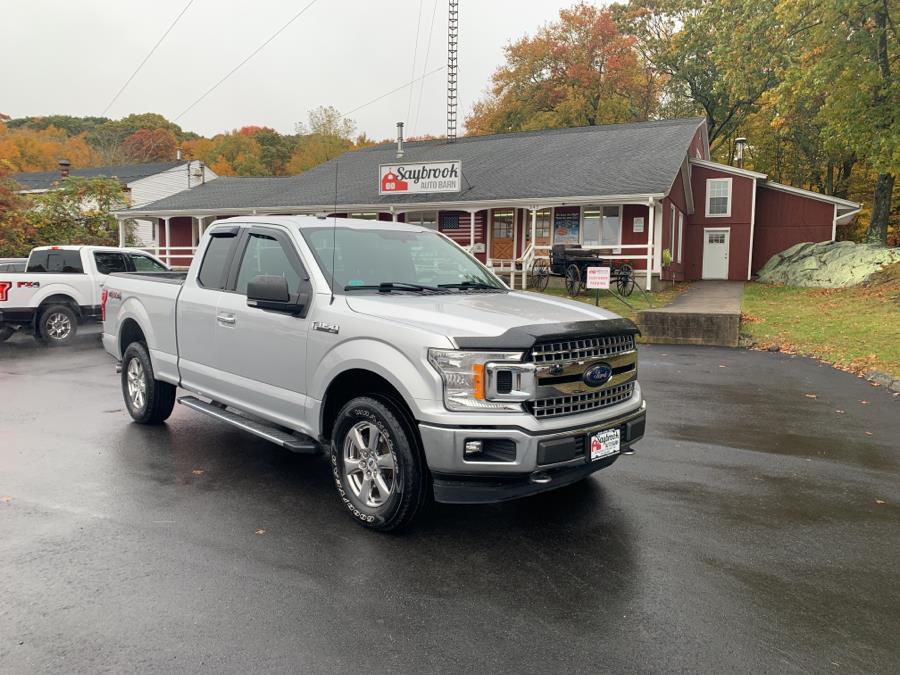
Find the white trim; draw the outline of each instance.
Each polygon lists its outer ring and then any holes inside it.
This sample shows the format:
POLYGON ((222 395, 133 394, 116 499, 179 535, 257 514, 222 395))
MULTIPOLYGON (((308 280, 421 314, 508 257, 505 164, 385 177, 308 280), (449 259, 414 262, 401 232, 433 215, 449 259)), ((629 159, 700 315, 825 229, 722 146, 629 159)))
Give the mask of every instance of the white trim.
POLYGON ((733 180, 730 176, 725 178, 719 177, 714 178, 707 178, 705 184, 706 188, 705 197, 705 218, 730 218, 732 212, 733 190, 733 180), (710 214, 710 182, 721 182, 723 181, 728 183, 728 191, 727 212, 720 214, 710 214))
POLYGON ((784 192, 795 194, 817 200, 832 203, 852 209, 858 209, 861 204, 847 200, 795 187, 769 181, 762 181, 761 186, 784 192))
POLYGON ((703 242, 701 248, 701 279, 722 279, 726 280, 730 279, 729 269, 728 254, 730 254, 730 237, 732 228, 731 225, 725 225, 721 226, 703 227, 703 242), (705 250, 707 243, 707 233, 710 231, 723 231, 727 232, 726 241, 725 275, 723 278, 717 277, 708 277, 704 276, 705 250))
POLYGON ((683 240, 684 222, 684 216, 685 214, 680 211, 678 213, 679 217, 677 230, 678 234, 677 264, 682 264, 683 254, 683 248, 684 244, 683 240))
POLYGON ((833 218, 831 239, 832 243, 836 238, 836 231, 838 215, 838 205, 834 203, 833 212, 833 218))
POLYGON ((753 190, 751 198, 750 234, 749 244, 747 278, 748 282, 751 278, 752 270, 753 248, 754 244, 755 228, 755 215, 756 203, 757 179, 753 178, 753 190))
POLYGON ((755 178, 765 180, 768 175, 761 173, 752 171, 703 159, 691 158, 689 161, 693 164, 709 169, 737 175, 749 178, 755 178))
MULTIPOLYGON (((467 211, 472 208, 478 211, 493 208, 504 208, 529 207, 539 200, 533 197, 529 198, 502 199, 466 202, 425 202, 390 204, 386 203, 366 204, 324 204, 242 207, 230 207, 146 210, 129 210, 113 211, 113 215, 125 217, 152 217, 192 215, 216 215, 223 212, 238 215, 251 215, 254 210, 264 209, 281 213, 304 214, 314 214, 324 212, 374 211, 387 212, 393 207, 400 213, 407 211, 434 210, 467 211)), ((560 206, 572 206, 584 204, 626 204, 645 205, 649 199, 661 199, 666 195, 662 193, 646 194, 579 196, 552 198, 538 198, 545 207, 560 206)))
POLYGON ((851 218, 858 214, 861 210, 861 208, 857 208, 840 215, 836 219, 836 224, 845 224, 851 218))

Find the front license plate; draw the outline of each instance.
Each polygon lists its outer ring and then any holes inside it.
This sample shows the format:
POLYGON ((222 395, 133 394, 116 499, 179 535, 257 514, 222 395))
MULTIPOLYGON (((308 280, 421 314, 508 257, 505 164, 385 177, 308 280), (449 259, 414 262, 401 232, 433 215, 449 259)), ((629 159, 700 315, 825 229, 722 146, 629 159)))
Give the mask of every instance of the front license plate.
POLYGON ((620 452, 620 429, 616 428, 603 431, 591 436, 590 441, 590 460, 594 461, 616 454, 620 452))

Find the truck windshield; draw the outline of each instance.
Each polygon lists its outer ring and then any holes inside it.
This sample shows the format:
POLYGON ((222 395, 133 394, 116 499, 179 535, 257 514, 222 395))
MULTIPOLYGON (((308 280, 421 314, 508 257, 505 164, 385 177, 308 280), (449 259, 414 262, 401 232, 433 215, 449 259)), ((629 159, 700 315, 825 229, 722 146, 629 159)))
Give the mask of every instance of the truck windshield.
POLYGON ((334 291, 339 292, 352 287, 377 287, 383 284, 394 284, 397 289, 406 284, 411 291, 416 286, 466 290, 479 288, 502 289, 502 285, 496 277, 470 257, 454 243, 435 233, 372 228, 368 229, 338 227, 301 228, 302 234, 312 250, 327 279, 332 276, 332 260, 334 260, 334 291))

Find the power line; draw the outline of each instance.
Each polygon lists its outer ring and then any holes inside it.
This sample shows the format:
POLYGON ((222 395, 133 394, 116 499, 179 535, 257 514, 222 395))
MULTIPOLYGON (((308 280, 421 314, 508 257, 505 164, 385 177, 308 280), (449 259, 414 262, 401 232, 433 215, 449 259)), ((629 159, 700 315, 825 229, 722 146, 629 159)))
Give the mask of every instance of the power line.
MULTIPOLYGON (((415 78, 416 62, 421 23, 421 16, 424 0, 419 0, 418 4, 417 27, 413 54, 411 78, 415 78)), ((410 121, 410 116, 414 90, 411 86, 409 94, 407 113, 405 119, 407 123, 410 121)))
POLYGON ((101 114, 101 117, 106 115, 107 112, 154 53, 159 46, 189 8, 193 4, 194 0, 188 0, 185 6, 150 50, 134 71, 120 88, 107 105, 101 114))
POLYGON ((427 68, 428 60, 430 53, 438 0, 434 0, 433 10, 428 40, 426 45, 425 58, 423 65, 423 76, 420 82, 420 89, 415 120, 413 127, 410 131, 410 136, 412 136, 414 131, 418 131, 418 126, 419 116, 421 108, 424 88, 424 74, 427 68))
POLYGON ((414 79, 409 82, 404 84, 369 101, 368 102, 342 114, 344 118, 352 114, 391 95, 411 86, 417 82, 447 68, 443 65, 425 74, 422 77, 414 79))
POLYGON ((261 44, 243 60, 186 108, 172 120, 177 121, 222 84, 292 24, 296 20, 315 4, 319 0, 312 0, 266 40, 261 44))

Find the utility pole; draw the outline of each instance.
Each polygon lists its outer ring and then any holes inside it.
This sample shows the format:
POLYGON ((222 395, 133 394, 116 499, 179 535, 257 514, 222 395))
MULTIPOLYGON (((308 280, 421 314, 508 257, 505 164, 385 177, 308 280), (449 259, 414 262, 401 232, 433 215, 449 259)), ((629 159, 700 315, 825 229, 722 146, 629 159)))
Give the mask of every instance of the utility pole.
POLYGON ((457 90, 458 68, 458 0, 449 0, 448 15, 448 50, 447 73, 447 139, 449 143, 455 141, 457 134, 457 90))

